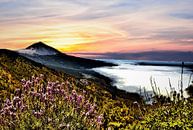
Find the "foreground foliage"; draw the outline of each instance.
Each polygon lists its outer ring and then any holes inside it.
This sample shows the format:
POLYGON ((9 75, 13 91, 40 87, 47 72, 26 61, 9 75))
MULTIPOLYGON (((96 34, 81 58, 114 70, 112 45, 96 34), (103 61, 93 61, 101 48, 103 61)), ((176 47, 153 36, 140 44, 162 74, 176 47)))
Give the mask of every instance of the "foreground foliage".
MULTIPOLYGON (((167 97, 156 93, 155 94, 154 98, 155 98, 156 103, 153 104, 148 106, 146 104, 146 108, 148 108, 146 113, 143 117, 143 119, 142 121, 133 123, 134 124, 129 125, 129 129, 143 129, 152 130, 156 129, 161 130, 189 130, 193 129, 193 118, 192 114, 193 108, 193 99, 191 94, 189 98, 184 98, 183 94, 184 92, 185 91, 181 91, 178 93, 174 90, 170 92, 170 93, 167 97)), ((190 87, 192 87, 192 84, 190 84, 190 87)))
POLYGON ((189 130, 193 129, 193 118, 192 116, 193 106, 192 102, 188 101, 180 101, 174 104, 170 104, 162 106, 153 106, 152 105, 153 109, 149 109, 147 114, 145 115, 144 116, 142 121, 133 123, 132 125, 129 125, 129 129, 140 129, 155 130, 153 129, 162 130, 189 130))
POLYGON ((47 128, 54 129, 52 128, 59 129, 69 128, 76 129, 81 129, 85 128, 90 129, 99 128, 102 123, 102 116, 98 113, 96 105, 89 102, 85 97, 86 92, 85 91, 80 94, 77 93, 68 82, 59 83, 59 81, 53 82, 44 82, 43 75, 38 76, 40 77, 32 77, 31 80, 27 80, 23 79, 22 82, 22 87, 15 90, 14 95, 11 95, 11 99, 6 99, 0 112, 0 119, 1 129, 18 129, 16 128, 23 129, 49 129, 47 128))

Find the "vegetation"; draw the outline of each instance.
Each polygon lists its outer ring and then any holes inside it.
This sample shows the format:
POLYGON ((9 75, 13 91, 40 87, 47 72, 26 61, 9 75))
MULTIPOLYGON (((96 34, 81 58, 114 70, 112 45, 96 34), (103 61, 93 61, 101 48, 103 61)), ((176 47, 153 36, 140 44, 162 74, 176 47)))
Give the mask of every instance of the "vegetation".
POLYGON ((161 95, 157 95, 155 96, 157 103, 156 103, 153 105, 146 107, 146 109, 148 108, 147 112, 146 113, 143 117, 143 120, 139 122, 136 122, 131 125, 129 125, 129 129, 145 129, 152 130, 156 129, 161 130, 189 130, 193 129, 193 119, 192 115, 193 107, 193 101, 192 97, 190 97, 186 99, 183 97, 181 97, 180 93, 177 93, 176 91, 172 91, 174 92, 171 92, 171 96, 166 98, 167 97, 165 97, 161 95), (169 101, 164 99, 168 99, 169 98, 171 100, 169 101), (165 101, 164 103, 163 100, 165 101))
POLYGON ((67 82, 60 83, 59 81, 53 82, 44 82, 44 75, 41 74, 39 77, 33 77, 29 80, 22 79, 22 88, 16 89, 14 93, 11 97, 6 99, 3 105, 1 110, 0 115, 1 128, 8 129, 18 129, 16 128, 23 129, 55 129, 53 128, 60 129, 69 128, 78 129, 88 128, 87 129, 99 128, 102 123, 102 116, 97 111, 97 106, 91 103, 87 100, 85 95, 86 93, 85 91, 80 94, 75 91, 77 90, 73 90, 72 86, 67 82))
MULTIPOLYGON (((76 78, 70 75, 60 72, 58 72, 14 54, 0 54, 0 125, 0 129, 64 129, 68 128, 81 129, 104 129, 108 128, 117 129, 147 129, 151 130, 158 129, 162 130, 175 129, 193 129, 193 123, 192 114, 193 108, 192 97, 186 99, 182 98, 180 93, 173 91, 169 97, 163 96, 159 94, 154 94, 154 103, 150 105, 145 104, 144 102, 139 100, 135 101, 134 98, 127 98, 115 95, 120 95, 115 92, 116 88, 111 89, 100 84, 92 80, 76 78)), ((189 88, 191 88, 191 84, 189 88)))
POLYGON ((147 113, 144 117, 144 120, 135 124, 131 127, 129 128, 137 127, 142 129, 146 128, 147 129, 170 130, 189 130, 193 129, 193 118, 192 116, 193 106, 192 102, 186 101, 180 101, 174 104, 165 105, 161 106, 157 106, 155 109, 151 109, 148 114, 147 113))

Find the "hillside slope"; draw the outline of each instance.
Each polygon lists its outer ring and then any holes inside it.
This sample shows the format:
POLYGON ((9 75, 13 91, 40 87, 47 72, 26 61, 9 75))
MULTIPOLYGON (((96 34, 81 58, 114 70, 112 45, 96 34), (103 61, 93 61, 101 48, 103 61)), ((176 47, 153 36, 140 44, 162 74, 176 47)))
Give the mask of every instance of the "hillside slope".
POLYGON ((16 88, 21 88, 22 85, 21 82, 22 79, 29 79, 33 76, 37 76, 41 74, 45 75, 44 82, 52 81, 50 82, 56 81, 63 82, 71 88, 75 90, 79 93, 80 92, 86 91, 86 96, 89 100, 97 105, 99 110, 103 113, 105 113, 105 119, 107 124, 114 121, 129 122, 135 121, 129 116, 134 116, 136 110, 128 109, 130 108, 126 106, 131 106, 133 102, 137 100, 142 101, 138 94, 128 93, 111 86, 111 87, 103 83, 103 79, 100 79, 100 82, 94 80, 90 80, 82 78, 77 78, 71 75, 67 74, 63 72, 59 72, 49 68, 41 64, 37 63, 22 56, 16 52, 4 49, 0 49, 0 105, 0 109, 6 98, 11 98, 15 92, 16 88), (121 110, 128 111, 124 115, 121 110))
POLYGON ((1 96, 7 96, 3 93, 12 92, 13 92, 14 89, 22 85, 20 84, 21 79, 25 78, 27 79, 34 75, 35 76, 39 75, 40 74, 45 74, 47 79, 52 80, 56 79, 59 80, 64 80, 68 78, 72 78, 72 77, 64 73, 60 73, 46 67, 40 64, 30 60, 22 56, 21 56, 16 52, 8 50, 2 49, 0 49, 0 84, 1 96))

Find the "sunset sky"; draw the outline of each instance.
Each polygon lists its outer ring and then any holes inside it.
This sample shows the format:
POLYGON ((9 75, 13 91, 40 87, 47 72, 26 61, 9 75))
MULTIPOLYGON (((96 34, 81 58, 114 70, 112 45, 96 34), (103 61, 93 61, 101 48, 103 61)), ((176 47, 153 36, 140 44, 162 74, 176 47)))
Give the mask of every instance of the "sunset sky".
POLYGON ((64 52, 84 52, 88 53, 127 52, 156 51, 157 50, 168 50, 193 51, 193 10, 192 6, 193 2, 192 0, 0 0, 0 48, 17 49, 24 48, 35 42, 42 41, 64 52))

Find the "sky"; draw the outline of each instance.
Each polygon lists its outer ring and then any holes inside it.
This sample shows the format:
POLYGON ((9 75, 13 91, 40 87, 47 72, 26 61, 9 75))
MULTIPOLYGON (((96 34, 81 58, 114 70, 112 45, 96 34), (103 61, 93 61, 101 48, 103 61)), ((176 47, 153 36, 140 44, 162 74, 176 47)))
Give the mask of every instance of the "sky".
POLYGON ((193 51, 193 10, 192 6, 193 0, 0 0, 0 48, 4 48, 16 50, 19 49, 24 48, 36 42, 41 41, 66 53, 128 53, 132 52, 155 51, 165 50, 180 51, 193 51))

